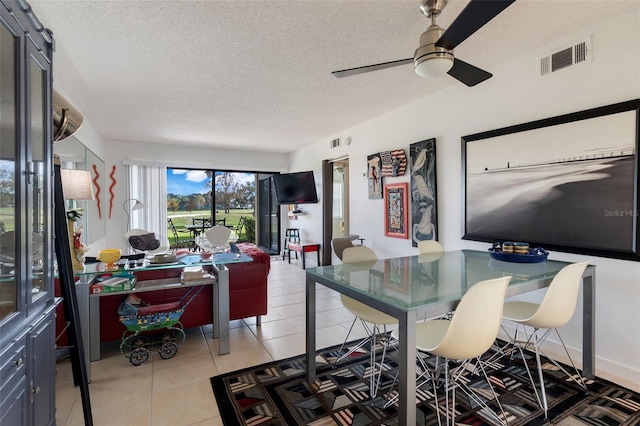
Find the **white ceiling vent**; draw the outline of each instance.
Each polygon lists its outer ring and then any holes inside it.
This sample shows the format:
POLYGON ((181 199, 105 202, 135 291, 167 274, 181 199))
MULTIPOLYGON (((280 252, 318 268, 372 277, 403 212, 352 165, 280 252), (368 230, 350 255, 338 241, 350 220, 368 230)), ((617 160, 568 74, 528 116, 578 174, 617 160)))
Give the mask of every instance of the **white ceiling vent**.
POLYGON ((539 58, 538 63, 538 77, 544 77, 565 68, 580 64, 583 64, 591 61, 591 43, 590 38, 588 38, 559 49, 552 53, 547 54, 539 58))
POLYGON ((330 147, 331 149, 336 148, 340 146, 340 138, 337 138, 330 141, 330 147))

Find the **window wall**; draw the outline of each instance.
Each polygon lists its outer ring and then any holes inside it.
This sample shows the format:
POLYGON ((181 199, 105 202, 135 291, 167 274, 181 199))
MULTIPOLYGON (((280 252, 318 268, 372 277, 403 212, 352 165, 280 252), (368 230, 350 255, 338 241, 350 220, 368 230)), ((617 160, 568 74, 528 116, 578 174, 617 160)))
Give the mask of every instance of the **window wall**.
POLYGON ((177 229, 185 229, 189 225, 193 225, 204 219, 209 223, 223 225, 230 228, 238 235, 239 241, 256 242, 255 212, 256 208, 256 173, 231 171, 167 168, 167 217, 171 218, 177 229))

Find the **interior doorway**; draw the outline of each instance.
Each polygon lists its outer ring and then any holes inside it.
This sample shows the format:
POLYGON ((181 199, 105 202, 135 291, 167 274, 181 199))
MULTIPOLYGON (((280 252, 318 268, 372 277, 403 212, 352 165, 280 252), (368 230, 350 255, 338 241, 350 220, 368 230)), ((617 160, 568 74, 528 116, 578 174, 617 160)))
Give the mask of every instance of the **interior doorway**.
POLYGON ((337 257, 335 256, 331 247, 331 240, 336 237, 350 234, 349 193, 349 159, 347 157, 338 159, 325 161, 323 177, 323 187, 324 191, 323 204, 324 218, 323 223, 324 247, 328 248, 324 252, 323 264, 327 265, 336 263, 337 257))
POLYGON ((333 221, 332 238, 344 235, 348 235, 350 226, 349 217, 349 167, 349 163, 348 158, 333 162, 332 172, 333 178, 333 189, 332 212, 333 221))

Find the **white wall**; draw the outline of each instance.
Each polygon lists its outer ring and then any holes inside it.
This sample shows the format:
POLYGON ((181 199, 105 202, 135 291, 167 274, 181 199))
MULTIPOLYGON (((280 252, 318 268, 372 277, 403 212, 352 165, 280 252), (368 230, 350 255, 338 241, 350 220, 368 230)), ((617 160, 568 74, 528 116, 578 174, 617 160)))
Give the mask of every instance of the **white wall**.
MULTIPOLYGON (((290 171, 315 170, 316 181, 321 181, 321 160, 350 156, 350 188, 351 232, 366 238, 366 243, 382 257, 417 254, 417 250, 411 247, 411 241, 385 237, 383 231, 383 200, 368 200, 365 173, 367 155, 391 149, 408 148, 410 144, 436 137, 437 165, 437 191, 439 238, 447 250, 467 248, 486 250, 487 244, 462 241, 461 137, 467 135, 628 100, 640 98, 640 11, 611 19, 516 60, 493 69, 493 78, 473 88, 459 84, 349 129, 297 151, 291 157, 290 171), (536 79, 536 60, 539 55, 592 35, 593 62, 559 71, 543 79, 536 79), (351 145, 330 150, 328 140, 337 137, 351 137, 351 145)), ((550 258, 568 261, 587 260, 597 266, 596 329, 597 371, 640 384, 640 263, 554 252, 550 258)), ((322 241, 322 223, 321 204, 306 206, 307 214, 290 226, 301 227, 307 239, 322 241)), ((566 343, 578 352, 581 347, 581 313, 580 309, 569 324, 561 331, 566 343)), ((387 183, 409 181, 409 175, 396 178, 385 178, 387 183)))

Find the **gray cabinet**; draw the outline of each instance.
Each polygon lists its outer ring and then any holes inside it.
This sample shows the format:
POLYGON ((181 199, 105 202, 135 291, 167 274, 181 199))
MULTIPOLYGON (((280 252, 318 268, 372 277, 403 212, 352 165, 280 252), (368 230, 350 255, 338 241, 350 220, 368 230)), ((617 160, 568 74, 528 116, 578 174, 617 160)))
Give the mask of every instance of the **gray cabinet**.
POLYGON ((51 95, 53 42, 50 34, 38 20, 25 0, 0 0, 0 425, 55 425, 55 373, 54 358, 55 340, 53 322, 56 301, 53 294, 52 171, 52 120, 51 95))

